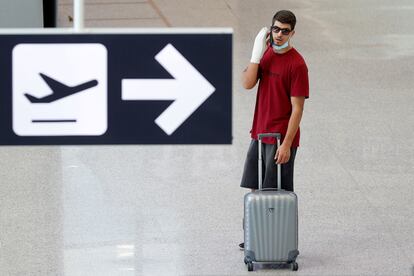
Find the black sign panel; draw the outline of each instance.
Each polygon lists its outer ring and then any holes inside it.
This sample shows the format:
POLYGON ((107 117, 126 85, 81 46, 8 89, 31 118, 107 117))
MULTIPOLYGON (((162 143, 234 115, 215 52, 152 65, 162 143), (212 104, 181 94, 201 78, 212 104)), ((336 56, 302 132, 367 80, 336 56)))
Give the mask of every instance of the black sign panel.
POLYGON ((129 34, 66 34, 0 35, 0 130, 0 145, 134 144, 230 144, 232 139, 232 37, 231 33, 129 34))

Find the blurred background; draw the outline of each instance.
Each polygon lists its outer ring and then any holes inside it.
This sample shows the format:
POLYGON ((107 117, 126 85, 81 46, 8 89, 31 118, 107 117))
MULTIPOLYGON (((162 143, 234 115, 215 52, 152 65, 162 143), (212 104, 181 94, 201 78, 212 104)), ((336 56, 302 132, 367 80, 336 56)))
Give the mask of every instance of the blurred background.
MULTIPOLYGON (((299 271, 262 269, 254 273, 258 275, 414 275, 414 253, 414 135, 414 77, 414 3, 410 0, 354 0, 344 1, 322 0, 118 0, 85 0, 85 28, 122 28, 233 27, 233 143, 229 145, 28 146, 0 146, 0 275, 248 275, 238 244, 243 241, 242 219, 244 190, 239 187, 245 157, 249 143, 257 86, 249 91, 241 88, 240 75, 249 62, 254 39, 261 27, 270 25, 274 13, 281 9, 290 9, 297 15, 297 27, 291 44, 304 56, 309 69, 310 83, 310 97, 306 102, 301 128, 301 144, 296 157, 295 190, 299 198, 299 271)), ((0 27, 50 27, 67 28, 73 26, 73 1, 5 1, 0 1, 0 27)))

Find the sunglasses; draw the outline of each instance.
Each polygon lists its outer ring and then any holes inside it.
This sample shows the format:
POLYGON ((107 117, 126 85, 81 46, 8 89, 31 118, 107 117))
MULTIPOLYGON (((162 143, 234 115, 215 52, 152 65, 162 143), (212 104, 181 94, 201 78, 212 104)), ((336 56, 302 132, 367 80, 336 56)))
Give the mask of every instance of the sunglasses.
POLYGON ((276 34, 280 32, 281 31, 283 35, 289 35, 292 30, 285 28, 283 29, 276 26, 272 26, 271 28, 272 32, 276 33, 276 34))

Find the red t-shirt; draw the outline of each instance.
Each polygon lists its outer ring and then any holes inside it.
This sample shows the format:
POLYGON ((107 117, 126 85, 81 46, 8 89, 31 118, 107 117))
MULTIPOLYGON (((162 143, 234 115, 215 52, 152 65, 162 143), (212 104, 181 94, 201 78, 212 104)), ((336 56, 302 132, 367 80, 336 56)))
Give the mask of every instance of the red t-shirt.
MULTIPOLYGON (((286 134, 290 117, 292 110, 291 97, 296 96, 309 98, 309 89, 308 70, 305 62, 302 56, 293 48, 283 54, 278 54, 273 51, 272 47, 268 47, 263 56, 260 62, 258 74, 259 81, 259 85, 257 93, 255 111, 251 133, 251 137, 257 140, 257 134, 261 133, 278 132, 282 134, 282 141, 286 134)), ((292 143, 292 147, 299 147, 300 131, 299 128, 292 143)), ((264 138, 262 143, 275 144, 275 138, 264 138)))

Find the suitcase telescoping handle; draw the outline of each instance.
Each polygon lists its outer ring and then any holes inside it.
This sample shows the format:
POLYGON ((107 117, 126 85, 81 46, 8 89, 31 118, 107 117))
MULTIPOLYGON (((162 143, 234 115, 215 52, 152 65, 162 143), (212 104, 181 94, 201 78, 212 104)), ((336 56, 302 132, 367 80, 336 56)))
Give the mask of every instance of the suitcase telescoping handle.
MULTIPOLYGON (((259 179, 258 186, 259 190, 262 190, 262 180, 263 182, 262 175, 262 161, 263 163, 262 156, 262 138, 268 137, 272 137, 276 139, 277 143, 277 150, 280 146, 281 134, 279 133, 260 133, 262 134, 258 134, 258 169, 259 179)), ((281 190, 281 164, 277 164, 277 190, 281 190)))

